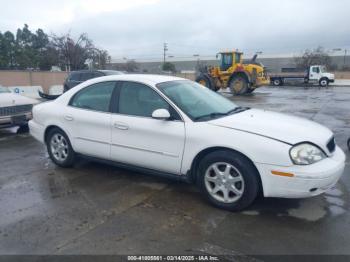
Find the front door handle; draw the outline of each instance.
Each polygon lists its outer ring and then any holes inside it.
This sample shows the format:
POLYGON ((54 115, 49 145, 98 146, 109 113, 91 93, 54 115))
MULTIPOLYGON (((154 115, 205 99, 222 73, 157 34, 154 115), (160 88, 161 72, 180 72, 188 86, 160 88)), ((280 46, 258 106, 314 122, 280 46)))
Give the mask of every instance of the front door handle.
POLYGON ((129 126, 124 123, 119 122, 115 122, 114 125, 115 128, 122 130, 128 130, 129 128, 129 126))
POLYGON ((73 121, 75 119, 73 117, 69 115, 66 115, 64 116, 65 120, 69 121, 73 121))

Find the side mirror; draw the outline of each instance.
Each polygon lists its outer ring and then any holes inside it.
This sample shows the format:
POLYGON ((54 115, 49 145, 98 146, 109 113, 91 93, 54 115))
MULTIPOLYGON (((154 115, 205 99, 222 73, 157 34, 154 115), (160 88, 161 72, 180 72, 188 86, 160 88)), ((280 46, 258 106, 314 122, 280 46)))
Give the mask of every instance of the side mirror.
POLYGON ((152 118, 162 120, 166 120, 170 118, 170 114, 168 110, 164 109, 156 109, 152 114, 152 118))

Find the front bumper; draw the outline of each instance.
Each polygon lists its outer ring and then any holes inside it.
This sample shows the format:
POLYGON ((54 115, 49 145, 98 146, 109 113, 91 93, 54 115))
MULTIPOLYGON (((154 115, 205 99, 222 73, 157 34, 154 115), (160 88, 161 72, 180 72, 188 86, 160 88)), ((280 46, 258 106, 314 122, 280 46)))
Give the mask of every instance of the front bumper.
POLYGON ((16 114, 18 115, 1 116, 0 119, 0 128, 16 126, 20 126, 26 124, 27 124, 28 121, 32 119, 32 113, 30 112, 25 112, 27 113, 16 114), (20 119, 19 121, 16 119, 20 119))
POLYGON ((260 173, 263 186, 264 196, 269 197, 296 198, 301 198, 319 195, 335 185, 341 176, 345 166, 345 155, 339 147, 336 147, 336 149, 332 156, 322 160, 312 165, 302 166, 295 165, 287 167, 255 163, 260 173), (295 175, 292 177, 280 176, 271 174, 271 171, 277 171, 295 175))
POLYGON ((334 83, 336 81, 333 79, 329 79, 328 82, 330 83, 334 83))

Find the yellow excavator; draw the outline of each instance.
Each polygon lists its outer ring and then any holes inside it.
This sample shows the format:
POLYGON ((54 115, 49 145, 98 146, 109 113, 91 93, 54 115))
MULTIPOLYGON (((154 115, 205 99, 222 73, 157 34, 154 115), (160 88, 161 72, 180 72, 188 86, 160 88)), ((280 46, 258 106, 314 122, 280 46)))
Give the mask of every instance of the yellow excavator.
POLYGON ((256 88, 265 85, 269 85, 270 81, 265 72, 262 64, 256 62, 257 55, 256 54, 248 64, 243 64, 243 53, 236 51, 231 51, 227 52, 221 52, 216 55, 219 56, 219 67, 209 67, 202 71, 196 79, 197 82, 217 92, 221 88, 225 88, 229 87, 232 93, 236 95, 240 95, 253 92, 256 88))

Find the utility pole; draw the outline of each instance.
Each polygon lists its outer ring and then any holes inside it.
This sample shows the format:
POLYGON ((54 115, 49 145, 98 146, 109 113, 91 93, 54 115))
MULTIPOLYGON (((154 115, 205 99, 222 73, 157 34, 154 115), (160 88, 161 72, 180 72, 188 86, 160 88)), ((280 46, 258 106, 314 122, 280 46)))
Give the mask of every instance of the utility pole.
POLYGON ((164 43, 163 50, 163 64, 165 64, 166 60, 166 53, 168 50, 167 43, 164 43))
POLYGON ((346 66, 346 61, 347 49, 344 49, 344 69, 346 66))

